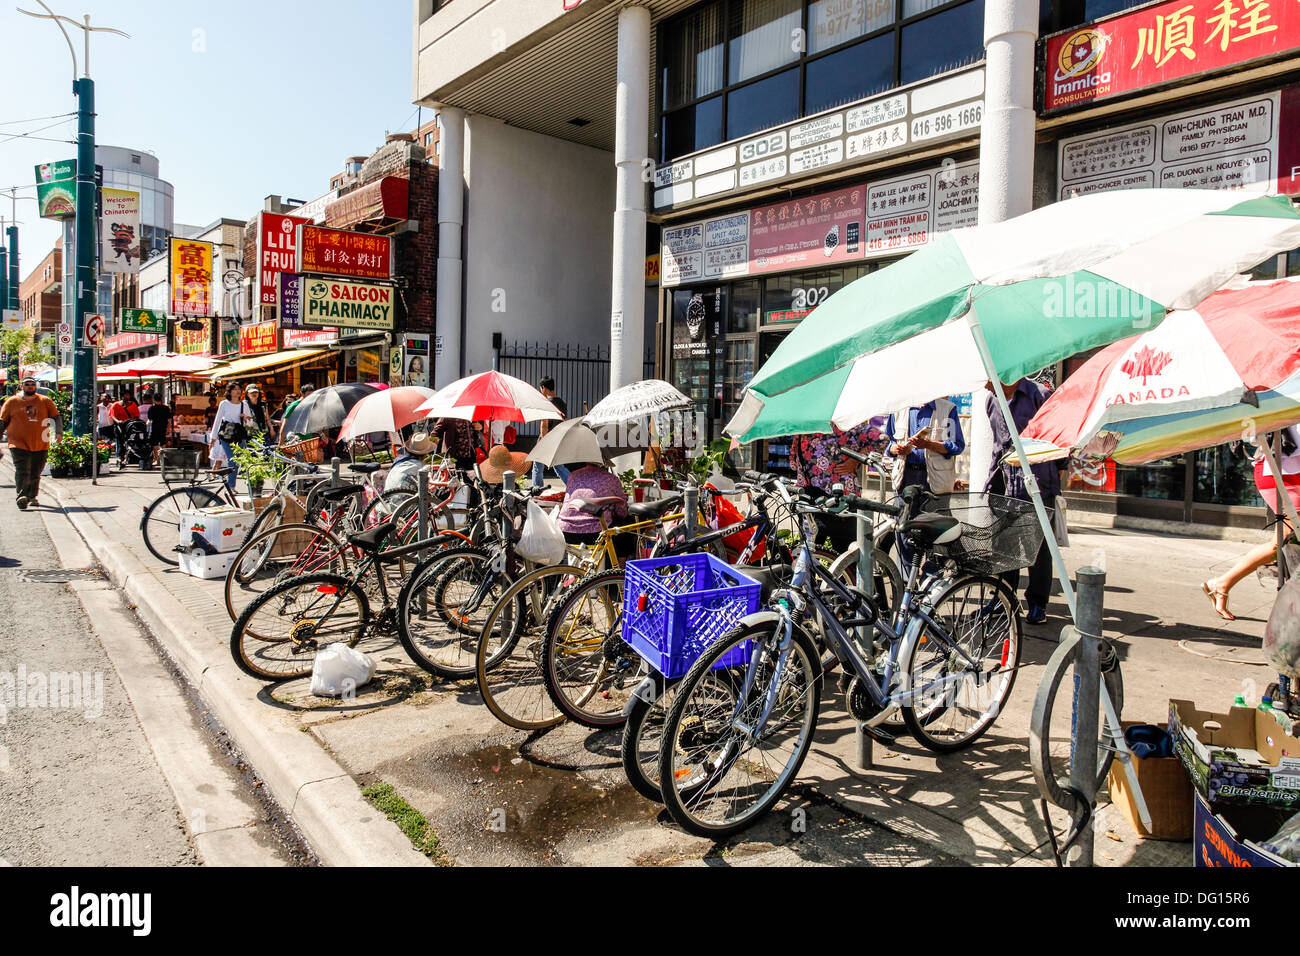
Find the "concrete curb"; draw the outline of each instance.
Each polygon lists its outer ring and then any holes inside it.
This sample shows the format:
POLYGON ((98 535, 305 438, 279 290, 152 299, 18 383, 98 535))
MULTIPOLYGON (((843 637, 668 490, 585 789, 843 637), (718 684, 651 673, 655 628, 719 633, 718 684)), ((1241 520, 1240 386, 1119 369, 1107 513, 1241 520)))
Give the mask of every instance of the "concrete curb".
POLYGON ((156 585, 154 573, 123 545, 105 540, 92 518, 69 508, 64 494, 55 482, 43 483, 42 494, 52 494, 63 513, 151 632, 164 645, 219 718, 281 806, 290 815, 322 862, 332 866, 432 866, 386 818, 365 801, 349 773, 309 736, 288 729, 267 718, 264 705, 255 702, 263 687, 240 671, 231 659, 213 647, 211 637, 191 622, 188 611, 156 585))

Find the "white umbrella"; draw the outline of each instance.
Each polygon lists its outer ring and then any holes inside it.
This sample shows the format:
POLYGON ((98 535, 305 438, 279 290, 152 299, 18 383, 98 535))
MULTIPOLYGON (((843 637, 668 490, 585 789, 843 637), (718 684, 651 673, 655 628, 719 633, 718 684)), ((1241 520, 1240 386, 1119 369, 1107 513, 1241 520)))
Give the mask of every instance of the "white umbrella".
POLYGON ((664 411, 680 410, 693 407, 690 398, 665 381, 652 379, 634 383, 614 391, 590 410, 584 417, 590 428, 597 429, 603 426, 629 422, 664 411))
POLYGON ((606 457, 596 434, 586 424, 584 419, 571 419, 552 426, 537 443, 528 457, 533 462, 548 466, 584 463, 603 464, 606 457))

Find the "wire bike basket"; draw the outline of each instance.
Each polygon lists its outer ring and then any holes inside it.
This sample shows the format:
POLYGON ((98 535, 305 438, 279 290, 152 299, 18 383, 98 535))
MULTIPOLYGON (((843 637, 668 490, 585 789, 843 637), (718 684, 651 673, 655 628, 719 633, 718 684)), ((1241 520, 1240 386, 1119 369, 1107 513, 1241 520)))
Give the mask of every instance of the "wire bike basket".
MULTIPOLYGON (((746 616, 759 610, 762 585, 707 552, 627 562, 626 566, 622 633, 623 639, 663 676, 670 679, 681 677, 707 648, 728 633, 746 616)), ((747 663, 751 649, 748 641, 723 657, 713 669, 740 666, 747 663)))
POLYGON ((165 484, 194 482, 198 478, 201 452, 197 450, 170 448, 164 448, 159 451, 162 479, 165 484))
POLYGON ((961 522, 962 534, 956 541, 935 548, 936 553, 950 558, 963 569, 978 574, 994 575, 1033 566, 1043 542, 1043 533, 1032 502, 993 495, 985 497, 965 493, 938 496, 921 507, 923 512, 951 516, 961 522))

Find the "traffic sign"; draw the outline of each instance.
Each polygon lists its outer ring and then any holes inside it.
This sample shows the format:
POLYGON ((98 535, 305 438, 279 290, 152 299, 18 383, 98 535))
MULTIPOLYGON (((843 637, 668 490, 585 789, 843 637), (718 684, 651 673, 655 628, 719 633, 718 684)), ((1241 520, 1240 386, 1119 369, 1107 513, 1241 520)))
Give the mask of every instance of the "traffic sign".
POLYGON ((136 309, 123 308, 121 312, 121 331, 165 335, 167 331, 167 318, 166 313, 160 310, 136 309))
POLYGON ((100 314, 86 314, 84 318, 84 347, 97 348, 101 343, 105 335, 106 323, 104 316, 100 314))
POLYGON ((0 322, 5 330, 18 330, 22 328, 24 323, 22 310, 9 309, 5 309, 0 312, 0 322))
POLYGON ((59 350, 66 351, 72 350, 73 340, 72 330, 70 324, 66 322, 60 322, 57 327, 57 335, 59 350))

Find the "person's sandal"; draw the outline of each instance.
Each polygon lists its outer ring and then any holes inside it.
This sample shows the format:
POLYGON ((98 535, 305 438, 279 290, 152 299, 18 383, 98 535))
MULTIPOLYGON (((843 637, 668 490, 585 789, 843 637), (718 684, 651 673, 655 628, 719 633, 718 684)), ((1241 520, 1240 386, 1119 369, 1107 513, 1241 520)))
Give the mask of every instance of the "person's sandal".
POLYGON ((1236 619, 1227 606, 1228 592, 1221 589, 1211 589, 1208 581, 1204 581, 1201 586, 1202 590, 1211 601, 1215 612, 1223 619, 1227 621, 1235 621, 1236 619), (1219 598, 1223 599, 1222 607, 1220 607, 1219 598))

